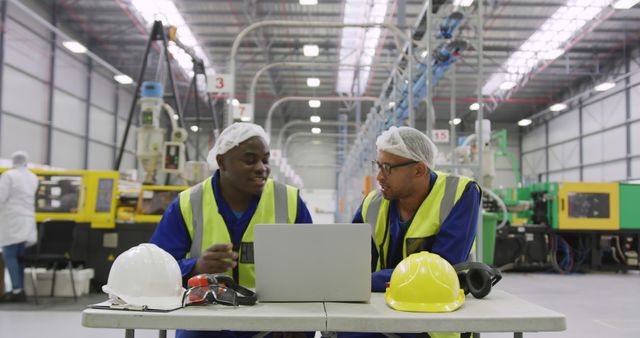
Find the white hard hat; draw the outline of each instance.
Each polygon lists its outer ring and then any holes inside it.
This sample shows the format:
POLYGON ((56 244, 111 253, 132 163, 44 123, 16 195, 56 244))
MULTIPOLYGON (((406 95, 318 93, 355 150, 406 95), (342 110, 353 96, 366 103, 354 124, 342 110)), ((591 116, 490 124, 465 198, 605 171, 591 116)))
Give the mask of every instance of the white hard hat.
POLYGON ((131 248, 119 255, 113 263, 108 278, 108 284, 103 286, 102 290, 109 295, 112 300, 120 300, 128 305, 146 307, 150 309, 169 310, 178 308, 182 306, 182 297, 185 290, 182 286, 182 275, 177 262, 171 255, 154 244, 145 243, 131 248))

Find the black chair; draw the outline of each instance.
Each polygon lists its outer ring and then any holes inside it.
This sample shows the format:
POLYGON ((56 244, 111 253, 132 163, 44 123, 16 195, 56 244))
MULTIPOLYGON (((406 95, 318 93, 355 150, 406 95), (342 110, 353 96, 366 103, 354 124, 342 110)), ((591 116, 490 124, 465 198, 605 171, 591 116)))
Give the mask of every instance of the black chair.
POLYGON ((37 287, 37 280, 36 267, 42 267, 53 269, 51 292, 51 297, 54 296, 56 277, 56 270, 60 267, 66 267, 70 274, 70 278, 74 301, 77 301, 77 296, 75 284, 73 276, 73 264, 72 255, 75 239, 76 222, 69 220, 45 220, 38 225, 38 240, 34 249, 28 251, 22 256, 22 260, 25 266, 31 266, 31 279, 33 287, 35 299, 35 304, 39 303, 37 287))

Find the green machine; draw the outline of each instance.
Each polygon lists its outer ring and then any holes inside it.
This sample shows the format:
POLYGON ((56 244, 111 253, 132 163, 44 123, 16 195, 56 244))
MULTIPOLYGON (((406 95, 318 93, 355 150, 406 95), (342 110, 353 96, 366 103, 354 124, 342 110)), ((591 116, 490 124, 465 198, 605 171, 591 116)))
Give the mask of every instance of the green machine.
POLYGON ((637 204, 640 199, 640 184, 614 183, 564 182, 546 182, 533 184, 522 188, 513 188, 499 189, 495 192, 502 198, 510 212, 509 219, 510 223, 515 225, 526 224, 548 224, 555 230, 640 230, 640 209, 637 204))

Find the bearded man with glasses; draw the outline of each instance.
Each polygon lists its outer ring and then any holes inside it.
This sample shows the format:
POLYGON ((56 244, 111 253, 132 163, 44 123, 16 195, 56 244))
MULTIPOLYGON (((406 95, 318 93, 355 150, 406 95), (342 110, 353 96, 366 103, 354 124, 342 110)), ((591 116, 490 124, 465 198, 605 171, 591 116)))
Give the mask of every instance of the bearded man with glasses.
MULTIPOLYGON (((416 129, 408 127, 392 127, 380 135, 376 141, 377 157, 373 163, 378 169, 377 179, 380 189, 372 192, 367 196, 353 218, 353 223, 368 223, 374 226, 372 249, 372 292, 384 292, 393 270, 400 261, 413 253, 424 251, 436 253, 454 265, 468 260, 474 241, 479 212, 481 191, 477 183, 468 177, 454 175, 434 170, 434 161, 438 149, 427 136, 416 129)), ((457 333, 428 333, 432 337, 458 337, 457 333)), ((338 336, 359 336, 355 333, 342 333, 338 336)))

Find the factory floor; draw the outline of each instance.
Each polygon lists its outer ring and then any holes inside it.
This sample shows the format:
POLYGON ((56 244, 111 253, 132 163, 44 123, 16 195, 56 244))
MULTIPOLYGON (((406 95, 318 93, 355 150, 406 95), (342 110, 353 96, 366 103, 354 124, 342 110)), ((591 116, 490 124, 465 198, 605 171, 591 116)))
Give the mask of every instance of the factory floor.
MULTIPOLYGON (((544 333, 525 333, 525 337, 578 337, 583 338, 608 337, 635 338, 640 337, 640 318, 638 312, 640 301, 640 274, 637 270, 625 274, 599 273, 564 275, 541 273, 506 273, 504 278, 496 287, 525 299, 567 315, 567 330, 563 332, 544 333)), ((99 294, 81 297, 76 304, 72 299, 58 298, 43 299, 43 304, 37 306, 32 302, 20 304, 0 304, 0 337, 35 338, 89 337, 93 338, 124 337, 124 330, 85 328, 81 326, 81 311, 87 305, 105 300, 106 296, 99 294)), ((149 330, 136 330, 136 337, 157 337, 157 332, 149 330)), ((513 337, 510 333, 484 333, 483 338, 513 337)), ((170 331, 167 337, 174 337, 174 332, 170 331)))

